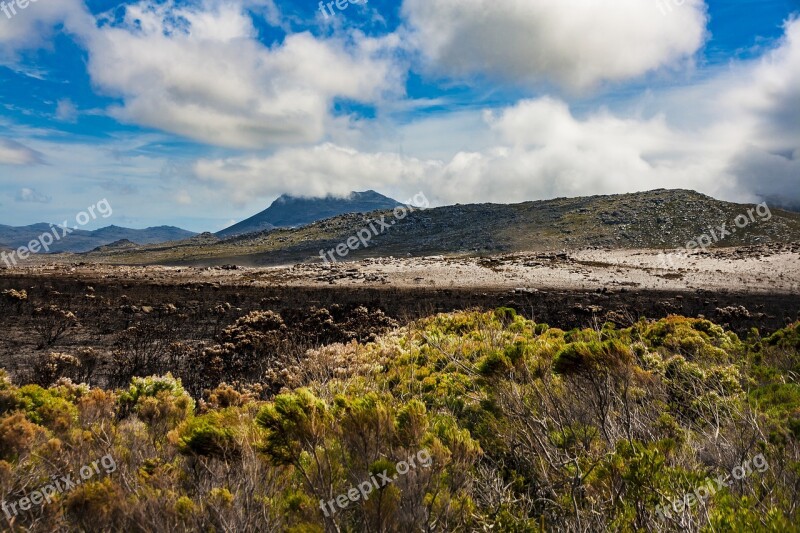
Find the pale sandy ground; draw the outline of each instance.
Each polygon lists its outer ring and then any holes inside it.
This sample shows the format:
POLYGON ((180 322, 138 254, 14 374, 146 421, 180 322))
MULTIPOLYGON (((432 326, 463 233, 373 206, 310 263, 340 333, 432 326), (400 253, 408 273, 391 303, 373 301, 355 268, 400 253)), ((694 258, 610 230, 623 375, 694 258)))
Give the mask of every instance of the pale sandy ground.
POLYGON ((725 249, 685 256, 673 256, 669 265, 658 252, 647 250, 587 250, 563 253, 519 253, 482 258, 465 257, 383 258, 341 263, 325 266, 321 262, 282 267, 224 269, 192 267, 136 267, 97 265, 39 265, 0 272, 32 276, 71 275, 85 279, 158 281, 172 283, 217 283, 226 285, 279 286, 370 287, 504 288, 532 291, 537 289, 610 290, 623 288, 645 290, 690 291, 697 290, 800 294, 800 246, 778 246, 753 248, 725 249))
MULTIPOLYGON (((336 284, 373 284, 370 278, 377 277, 391 286, 488 287, 530 289, 543 288, 591 290, 601 288, 628 287, 642 289, 683 290, 738 290, 750 292, 800 293, 800 252, 758 254, 744 258, 731 251, 715 252, 713 256, 692 254, 685 257, 675 256, 668 265, 658 253, 650 251, 620 251, 586 250, 569 253, 564 257, 557 254, 516 254, 494 257, 490 260, 471 258, 378 259, 340 265, 321 271, 319 266, 297 266, 284 273, 298 283, 308 282, 310 276, 334 278, 336 284), (358 273, 346 272, 356 267, 358 273)), ((331 280, 321 280, 329 285, 331 280)))

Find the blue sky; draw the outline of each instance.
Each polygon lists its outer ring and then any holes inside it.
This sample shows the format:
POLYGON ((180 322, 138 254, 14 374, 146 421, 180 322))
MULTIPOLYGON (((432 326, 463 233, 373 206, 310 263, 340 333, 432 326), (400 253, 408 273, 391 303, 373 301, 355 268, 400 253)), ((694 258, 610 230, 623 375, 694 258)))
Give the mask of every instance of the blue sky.
POLYGON ((196 231, 215 231, 263 209, 279 194, 320 195, 372 189, 403 199, 422 191, 436 205, 485 201, 510 202, 562 196, 620 193, 664 187, 690 188, 727 200, 800 206, 800 1, 601 0, 372 0, 322 14, 317 2, 276 0, 134 1, 39 0, 0 18, 0 224, 19 225, 67 219, 105 197, 114 208, 114 217, 100 222, 135 227, 170 224, 196 231))

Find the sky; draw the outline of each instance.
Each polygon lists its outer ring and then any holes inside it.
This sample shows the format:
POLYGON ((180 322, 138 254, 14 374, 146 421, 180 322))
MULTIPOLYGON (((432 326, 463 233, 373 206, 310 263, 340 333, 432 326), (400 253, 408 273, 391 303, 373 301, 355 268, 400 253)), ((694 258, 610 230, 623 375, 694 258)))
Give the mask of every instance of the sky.
POLYGON ((67 219, 106 198, 115 215, 91 222, 86 229, 110 224, 139 228, 169 224, 195 231, 217 231, 266 208, 278 195, 320 196, 372 189, 404 202, 421 191, 432 205, 491 202, 509 203, 558 197, 624 193, 663 188, 693 189, 726 201, 771 203, 775 207, 800 207, 800 0, 368 0, 322 4, 307 0, 205 0, 112 2, 103 0, 0 1, 0 224, 16 226, 67 219))

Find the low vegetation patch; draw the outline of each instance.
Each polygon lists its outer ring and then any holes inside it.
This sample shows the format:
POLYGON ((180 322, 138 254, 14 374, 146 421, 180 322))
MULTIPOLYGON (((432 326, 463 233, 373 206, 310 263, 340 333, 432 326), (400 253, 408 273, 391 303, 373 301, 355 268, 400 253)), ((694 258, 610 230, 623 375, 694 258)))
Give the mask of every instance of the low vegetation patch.
POLYGON ((800 478, 800 402, 798 324, 764 335, 754 329, 745 340, 707 320, 672 316, 656 321, 642 320, 623 330, 610 323, 591 329, 562 330, 527 320, 508 308, 489 312, 438 314, 379 334, 320 313, 306 317, 326 342, 274 373, 260 366, 266 353, 280 354, 291 317, 269 312, 251 313, 219 331, 220 344, 205 351, 220 361, 204 368, 209 388, 197 395, 171 374, 131 378, 124 387, 100 388, 73 381, 83 360, 55 353, 42 356, 40 371, 56 381, 50 385, 15 383, 4 372, 0 377, 0 485, 6 502, 22 501, 32 489, 108 455, 117 466, 40 505, 0 517, 6 529, 33 531, 73 530, 104 531, 788 531, 796 529, 800 478), (710 485, 715 493, 683 503, 688 494, 710 485), (733 479, 742 464, 760 467, 733 479), (409 466, 408 459, 428 457, 424 466, 409 466), (728 474, 732 482, 708 484, 728 474))

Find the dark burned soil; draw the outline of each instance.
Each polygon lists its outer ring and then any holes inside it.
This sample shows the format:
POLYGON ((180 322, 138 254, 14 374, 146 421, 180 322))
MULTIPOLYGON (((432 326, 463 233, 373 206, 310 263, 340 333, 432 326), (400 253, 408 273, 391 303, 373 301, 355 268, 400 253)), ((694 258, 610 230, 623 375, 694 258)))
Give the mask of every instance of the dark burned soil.
MULTIPOLYGON (((138 280, 121 284, 67 277, 42 279, 19 276, 1 276, 0 289, 26 289, 32 299, 63 304, 78 312, 92 307, 95 302, 120 302, 132 316, 147 314, 141 310, 157 309, 164 304, 173 304, 179 311, 231 304, 234 314, 260 310, 305 310, 313 307, 326 308, 336 305, 349 309, 359 306, 380 310, 401 322, 420 318, 435 313, 477 308, 511 307, 527 317, 563 329, 590 326, 609 321, 625 326, 640 318, 657 319, 672 314, 706 317, 719 324, 740 332, 753 327, 777 329, 800 318, 800 294, 733 291, 712 291, 706 290, 678 291, 631 288, 580 290, 481 287, 477 288, 391 287, 311 287, 297 286, 253 287, 207 283, 174 285, 138 280)), ((114 313, 116 309, 106 308, 103 312, 114 313)))

